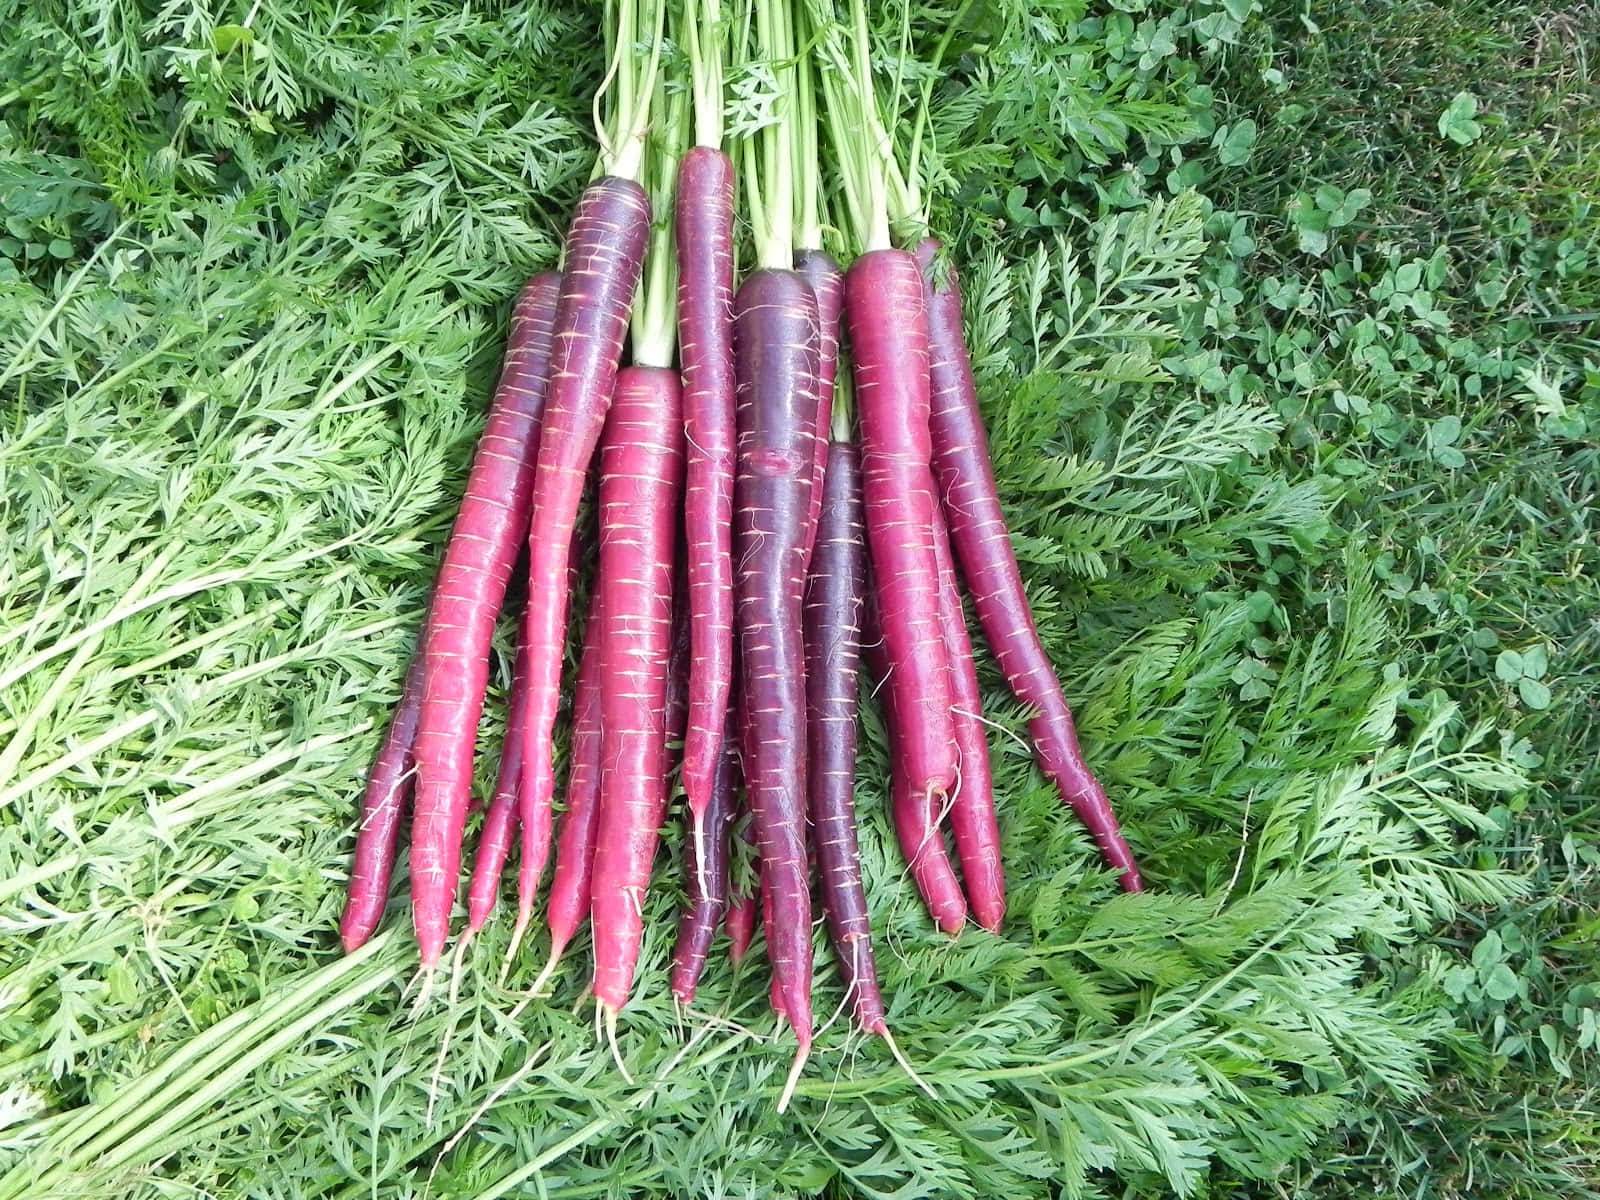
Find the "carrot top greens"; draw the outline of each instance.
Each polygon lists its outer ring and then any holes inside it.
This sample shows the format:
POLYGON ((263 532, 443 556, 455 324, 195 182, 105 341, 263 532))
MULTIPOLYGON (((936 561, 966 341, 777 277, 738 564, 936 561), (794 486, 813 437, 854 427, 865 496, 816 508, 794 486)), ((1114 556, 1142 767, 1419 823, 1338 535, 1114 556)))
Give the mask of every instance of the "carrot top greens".
POLYGON ((689 100, 682 92, 669 95, 663 82, 658 79, 653 107, 657 119, 647 140, 642 176, 651 200, 652 224, 639 298, 631 315, 632 355, 636 365, 668 367, 674 366, 677 335, 677 262, 674 250, 674 191, 679 163, 687 143, 690 127, 689 100))
POLYGON ((752 230, 755 266, 765 268, 788 269, 793 261, 795 222, 795 182, 796 146, 792 116, 799 70, 792 17, 788 0, 751 0, 748 9, 748 26, 744 40, 747 66, 755 65, 772 80, 774 91, 766 119, 746 141, 741 170, 752 230))

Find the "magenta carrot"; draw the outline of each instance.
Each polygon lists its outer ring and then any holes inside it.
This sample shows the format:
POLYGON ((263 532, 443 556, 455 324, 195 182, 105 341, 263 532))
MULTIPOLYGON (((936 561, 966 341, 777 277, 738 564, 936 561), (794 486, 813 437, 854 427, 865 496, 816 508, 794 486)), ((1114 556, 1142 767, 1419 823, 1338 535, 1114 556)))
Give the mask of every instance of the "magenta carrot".
POLYGON ((913 787, 904 769, 903 730, 893 691, 883 684, 889 669, 872 590, 869 586, 863 612, 862 652, 878 682, 876 693, 884 719, 890 758, 890 814, 895 833, 914 883, 936 925, 946 934, 957 935, 966 924, 966 903, 940 830, 940 808, 938 798, 913 787))
POLYGON ((590 184, 581 196, 565 245, 566 272, 558 302, 549 394, 534 481, 532 519, 528 532, 529 572, 530 703, 521 797, 522 853, 519 872, 518 913, 512 948, 528 923, 548 852, 554 784, 553 737, 559 699, 563 640, 569 605, 568 558, 586 476, 610 405, 631 307, 639 285, 650 220, 650 204, 644 189, 633 180, 606 175, 590 184))
POLYGON ((900 250, 873 250, 857 258, 845 275, 845 308, 850 333, 863 456, 863 487, 874 584, 889 673, 886 683, 901 720, 901 767, 911 788, 942 799, 956 783, 957 766, 949 681, 949 653, 940 631, 937 568, 933 544, 933 514, 938 502, 930 462, 928 324, 922 277, 915 258, 900 250))
POLYGON ((600 585, 608 635, 601 644, 602 768, 591 899, 595 997, 611 1026, 627 1000, 642 943, 644 898, 668 797, 666 730, 667 669, 672 639, 672 581, 683 466, 681 388, 676 371, 659 367, 628 367, 619 375, 600 450, 600 585))
POLYGON ((724 924, 730 940, 730 959, 736 966, 743 960, 753 942, 756 919, 756 898, 754 894, 731 894, 724 920, 724 924))
POLYGON ((496 783, 481 827, 468 894, 468 936, 473 936, 485 926, 497 899, 504 867, 517 826, 519 793, 522 779, 523 741, 526 726, 528 641, 525 621, 519 621, 519 635, 507 712, 506 735, 501 753, 496 783))
MULTIPOLYGON (((730 959, 735 966, 742 962, 753 940, 756 918, 756 905, 759 881, 753 878, 748 891, 737 886, 732 868, 733 840, 736 836, 743 844, 754 847, 753 823, 748 812, 747 794, 740 792, 735 794, 729 841, 730 851, 729 896, 724 925, 730 941, 730 959)), ((739 762, 742 783, 742 754, 739 762)))
POLYGON ((962 303, 958 280, 952 269, 938 282, 931 277, 939 243, 927 238, 917 251, 928 279, 933 399, 931 423, 936 472, 955 553, 972 594, 979 621, 1014 694, 1037 712, 1028 725, 1044 772, 1087 827, 1106 861, 1119 872, 1123 890, 1142 891, 1142 879, 1103 789, 1083 758, 1072 716, 1054 668, 1038 636, 999 501, 962 325, 962 303))
POLYGON ((732 334, 734 180, 732 164, 723 152, 704 145, 689 149, 680 164, 675 219, 678 266, 678 322, 687 447, 684 516, 692 645, 689 672, 689 712, 684 744, 682 778, 693 827, 698 825, 710 806, 733 672, 733 569, 731 543, 735 440, 734 377, 732 334))
POLYGON ((816 299, 809 284, 793 270, 759 269, 747 277, 735 301, 735 341, 738 390, 738 450, 735 491, 736 597, 742 680, 751 725, 745 773, 765 891, 771 898, 766 930, 769 959, 785 1014, 800 1044, 791 1079, 796 1077, 811 1044, 811 913, 806 844, 806 739, 802 617, 806 523, 810 500, 819 349, 816 299))
POLYGON ((534 469, 549 371, 559 276, 547 273, 535 277, 517 298, 502 373, 435 587, 422 642, 421 710, 414 745, 417 773, 410 855, 413 918, 424 968, 437 964, 446 938, 460 870, 462 836, 469 805, 477 727, 486 691, 490 642, 521 541, 528 528, 534 469))
POLYGON ((344 951, 352 952, 368 941, 380 922, 387 901, 405 805, 411 788, 414 766, 412 750, 421 708, 422 656, 416 652, 408 667, 400 698, 367 778, 348 888, 347 903, 339 926, 344 951))
POLYGON ((864 600, 865 554, 858 453, 853 443, 832 440, 822 473, 822 500, 805 604, 808 772, 809 809, 827 923, 858 1026, 867 1032, 884 1033, 887 1029, 874 958, 859 856, 854 798, 857 733, 861 612, 864 600))
POLYGON ((950 800, 950 824, 972 912, 979 925, 993 933, 999 930, 1005 912, 1005 886, 988 748, 982 717, 981 694, 943 514, 935 513, 935 543, 940 575, 940 617, 945 641, 951 651, 954 731, 960 756, 960 781, 950 800))
POLYGON ((817 524, 822 501, 824 468, 829 452, 828 432, 832 421, 843 299, 843 275, 837 262, 827 252, 820 249, 801 249, 796 252, 795 267, 810 283, 817 298, 820 336, 819 345, 818 434, 814 444, 813 473, 813 498, 808 518, 806 539, 808 563, 817 535, 817 524))
POLYGON ((728 899, 729 854, 728 835, 733 816, 739 769, 736 737, 730 708, 709 804, 702 822, 691 822, 685 840, 685 864, 687 903, 679 924, 671 978, 672 993, 684 1006, 692 1003, 718 927, 722 922, 728 899))
MULTIPOLYGON (((891 767, 891 816, 898 841, 918 891, 935 923, 942 932, 955 936, 964 928, 967 912, 965 899, 942 838, 937 803, 915 789, 902 767, 898 763, 891 767)), ((892 711, 892 701, 886 701, 886 714, 892 711)), ((896 718, 887 716, 892 729, 896 718)), ((891 745, 898 735, 891 732, 891 745)))
POLYGON ((573 698, 565 811, 562 816, 547 910, 551 941, 550 957, 532 989, 537 992, 554 969, 562 953, 589 914, 594 846, 598 819, 601 753, 601 720, 600 689, 602 646, 608 634, 600 604, 601 580, 597 577, 593 585, 573 698))

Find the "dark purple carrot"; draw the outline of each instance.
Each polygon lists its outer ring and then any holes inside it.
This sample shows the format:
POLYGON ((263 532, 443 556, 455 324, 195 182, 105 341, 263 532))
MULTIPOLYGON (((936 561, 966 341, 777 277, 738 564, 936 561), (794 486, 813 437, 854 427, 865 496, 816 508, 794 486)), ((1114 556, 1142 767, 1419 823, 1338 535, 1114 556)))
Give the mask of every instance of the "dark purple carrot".
POLYGON ((530 706, 521 797, 522 852, 518 887, 518 917, 508 957, 528 924, 549 848, 554 784, 553 736, 559 701, 562 650, 569 604, 568 557, 586 476, 610 405, 631 307, 640 281, 651 208, 643 187, 631 180, 606 175, 590 184, 581 196, 565 245, 566 272, 558 303, 548 402, 534 480, 532 518, 528 533, 529 567, 530 706))
POLYGON ((765 925, 769 959, 785 1015, 800 1042, 792 1080, 809 1052, 812 1036, 810 988, 812 969, 811 913, 806 844, 806 741, 803 632, 804 536, 810 501, 819 349, 816 298, 809 284, 794 271, 762 269, 749 274, 735 300, 735 328, 738 427, 735 511, 737 625, 750 731, 744 770, 760 860, 763 892, 771 898, 765 925))
POLYGON ((666 687, 666 727, 668 744, 672 746, 681 746, 685 738, 688 709, 688 673, 692 650, 692 622, 688 607, 682 559, 674 573, 672 639, 666 687))
POLYGON ((348 888, 347 903, 339 926, 344 951, 352 952, 368 941, 380 922, 387 901, 405 805, 411 786, 414 763, 411 753, 421 708, 422 657, 416 652, 411 661, 387 731, 368 774, 348 888))
POLYGON ((1101 785, 1083 758, 1071 713, 1054 668, 1038 636, 1000 504, 963 329, 961 292, 953 269, 939 282, 931 277, 940 243, 926 238, 917 252, 927 278, 930 329, 934 466, 955 553, 972 594, 980 623, 1014 695, 1036 711, 1028 726, 1043 770, 1090 832, 1106 861, 1120 872, 1120 884, 1126 892, 1143 890, 1139 871, 1101 785))
POLYGON ((822 500, 805 604, 806 674, 808 729, 809 809, 827 924, 858 1025, 867 1032, 882 1034, 888 1030, 876 970, 860 865, 854 801, 858 703, 861 610, 864 602, 865 554, 858 451, 852 443, 836 440, 830 442, 822 476, 822 500))
POLYGON ((518 817, 518 797, 522 779, 523 743, 528 699, 527 686, 527 633, 524 621, 519 621, 519 633, 507 713, 507 728, 494 789, 479 833, 478 846, 468 893, 468 937, 476 935, 486 924, 497 898, 504 866, 508 856, 518 817))
POLYGON ((602 649, 608 631, 600 605, 601 583, 597 575, 592 587, 573 698, 565 811, 561 821, 547 911, 551 940, 550 957, 531 990, 537 993, 554 970, 563 951, 589 914, 594 845, 596 836, 601 757, 601 721, 600 688, 602 649))
POLYGON ((817 537, 817 527, 822 500, 824 467, 829 451, 829 431, 832 419, 839 352, 839 341, 844 295, 843 274, 837 262, 826 251, 819 249, 801 249, 796 252, 795 267, 811 284, 818 303, 820 338, 819 344, 818 435, 814 445, 813 472, 814 485, 812 503, 808 518, 806 543, 808 563, 817 537))
MULTIPOLYGON (((774 970, 769 973, 769 1005, 779 1020, 779 1028, 786 1017, 783 994, 783 984, 778 972, 774 970)), ((772 891, 766 886, 764 874, 758 876, 757 881, 764 927, 770 928, 774 920, 773 899, 772 891)))
POLYGON ((734 175, 731 161, 720 150, 698 145, 685 154, 679 166, 675 227, 678 268, 678 321, 686 442, 684 520, 692 649, 689 667, 689 716, 684 738, 682 780, 694 829, 710 806, 730 692, 734 664, 732 522, 735 440, 735 387, 732 337, 734 175))
POLYGON ((1005 886, 988 748, 982 716, 982 701, 973 655, 943 515, 935 512, 936 547, 940 577, 940 614, 945 640, 951 651, 954 729, 960 758, 960 781, 950 800, 950 823, 972 913, 981 927, 997 933, 1005 913, 1005 886))
POLYGON ((673 617, 672 588, 683 464, 681 386, 676 372, 666 368, 632 366, 620 372, 600 449, 600 584, 607 636, 601 643, 601 782, 590 903, 594 958, 594 994, 610 1029, 628 998, 642 942, 644 899, 669 794, 666 717, 668 661, 671 655, 673 617))
POLYGON ((938 797, 914 789, 903 767, 904 756, 901 750, 903 730, 893 691, 883 684, 889 669, 873 592, 869 586, 863 611, 862 653, 878 683, 876 694, 882 710, 888 742, 890 765, 889 807, 892 825, 914 883, 936 925, 945 933, 956 936, 966 924, 966 903, 941 833, 938 797))
POLYGON ((874 250, 857 259, 845 275, 845 298, 862 443, 864 499, 874 585, 889 672, 886 684, 901 720, 899 765, 911 787, 940 800, 956 783, 957 767, 949 679, 949 654, 939 627, 938 576, 933 544, 933 515, 938 502, 930 464, 927 307, 921 274, 914 256, 898 250, 874 250))
POLYGON ((548 272, 532 279, 515 305, 502 373, 437 580, 422 641, 421 706, 413 748, 417 771, 410 855, 414 923, 424 968, 437 964, 446 939, 460 871, 461 843, 470 800, 477 726, 487 685, 489 645, 522 539, 528 528, 535 460, 550 369, 558 289, 565 286, 560 276, 548 272))
POLYGON ((736 733, 731 706, 726 716, 723 746, 704 820, 690 823, 685 842, 685 864, 687 903, 678 928, 671 979, 672 994, 684 1005, 692 1004, 716 932, 727 908, 729 887, 729 831, 733 819, 739 768, 736 733))

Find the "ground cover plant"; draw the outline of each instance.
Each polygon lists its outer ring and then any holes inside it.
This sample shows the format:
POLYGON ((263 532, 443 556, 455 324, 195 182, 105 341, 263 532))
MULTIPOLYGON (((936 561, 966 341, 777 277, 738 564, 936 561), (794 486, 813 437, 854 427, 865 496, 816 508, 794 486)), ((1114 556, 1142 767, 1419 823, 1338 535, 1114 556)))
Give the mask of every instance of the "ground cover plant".
MULTIPOLYGON (((336 936, 362 776, 384 732, 497 371, 511 297, 554 251, 593 156, 588 105, 601 69, 585 6, 36 4, 0 48, 0 465, 6 538, 0 570, 0 1195, 1165 1194, 1588 1195, 1593 1187, 1595 618, 1597 140, 1585 39, 1594 11, 1375 5, 1359 28, 1322 7, 1005 5, 915 12, 920 39, 954 29, 934 105, 935 219, 958 253, 991 448, 1040 627, 1152 890, 1127 898, 1015 740, 991 738, 1011 904, 1003 937, 941 938, 896 866, 881 727, 864 730, 861 850, 890 1026, 937 1100, 829 1012, 845 994, 820 938, 817 1047, 788 1114, 774 1113, 787 1057, 770 1046, 764 982, 713 953, 694 1010, 676 1011, 665 982, 685 879, 663 856, 623 1043, 636 1082, 618 1077, 578 1002, 582 972, 557 969, 555 999, 513 1011, 543 955, 497 981, 508 929, 492 922, 454 1005, 406 1011, 417 956, 402 927, 345 959, 336 936), (435 1050, 450 1024, 453 1062, 429 1097, 435 1050)), ((727 80, 740 119, 759 123, 769 82, 755 69, 727 80)), ((503 719, 514 631, 499 630, 486 738, 503 719)), ((982 659, 987 711, 1014 733, 1026 717, 982 659)), ((882 53, 903 34, 886 9, 882 53)))

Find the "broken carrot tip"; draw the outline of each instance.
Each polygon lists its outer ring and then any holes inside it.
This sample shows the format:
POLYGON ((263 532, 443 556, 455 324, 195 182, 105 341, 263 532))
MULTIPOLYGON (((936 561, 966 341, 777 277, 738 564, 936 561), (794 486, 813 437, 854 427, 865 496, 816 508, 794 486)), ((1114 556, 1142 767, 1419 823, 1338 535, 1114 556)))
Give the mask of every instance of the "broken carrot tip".
POLYGON ((540 995, 558 965, 566 943, 565 939, 555 940, 553 937, 549 958, 529 989, 529 996, 535 996, 540 995))
POLYGON ((633 1086, 636 1082, 629 1072, 623 1059, 617 1037, 617 1027, 618 1009, 602 1001, 598 1001, 598 1008, 603 1020, 606 1038, 614 1061, 619 1071, 628 1084, 633 1086))
POLYGON ((777 1104, 777 1112, 781 1114, 785 1112, 792 1097, 801 1073, 809 1057, 810 1045, 808 1040, 798 1048, 777 1104))

